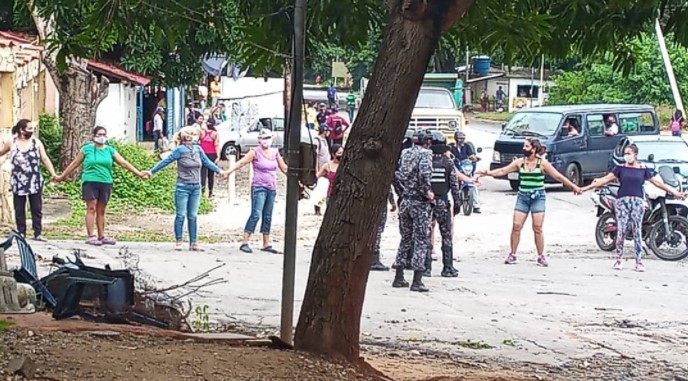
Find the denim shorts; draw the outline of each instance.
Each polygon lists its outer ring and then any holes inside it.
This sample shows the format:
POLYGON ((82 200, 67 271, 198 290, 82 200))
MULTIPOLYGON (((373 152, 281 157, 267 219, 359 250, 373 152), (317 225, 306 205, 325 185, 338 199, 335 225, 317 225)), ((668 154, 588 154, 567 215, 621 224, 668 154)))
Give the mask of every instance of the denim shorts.
POLYGON ((543 213, 545 212, 546 201, 545 190, 538 190, 536 191, 528 192, 524 192, 518 191, 517 198, 515 207, 515 211, 521 212, 526 214, 530 213, 534 214, 543 213))

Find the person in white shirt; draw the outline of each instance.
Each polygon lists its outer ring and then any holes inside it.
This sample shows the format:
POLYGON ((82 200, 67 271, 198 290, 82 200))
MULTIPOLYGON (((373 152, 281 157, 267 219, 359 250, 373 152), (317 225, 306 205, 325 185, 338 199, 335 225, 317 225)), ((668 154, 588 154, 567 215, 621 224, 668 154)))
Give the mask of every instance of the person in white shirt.
POLYGON ((614 115, 611 114, 606 116, 605 128, 604 133, 607 136, 613 136, 619 133, 619 128, 616 122, 616 120, 614 115))
POLYGON ((153 134, 155 150, 158 150, 160 147, 160 141, 163 136, 163 132, 164 122, 163 118, 164 112, 164 108, 158 107, 155 115, 153 121, 153 134))

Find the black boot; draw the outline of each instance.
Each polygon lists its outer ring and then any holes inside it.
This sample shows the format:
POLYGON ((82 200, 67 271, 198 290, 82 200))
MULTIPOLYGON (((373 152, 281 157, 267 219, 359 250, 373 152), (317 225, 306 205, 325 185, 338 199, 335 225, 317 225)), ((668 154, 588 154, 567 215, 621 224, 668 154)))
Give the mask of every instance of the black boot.
POLYGON ((425 260, 425 271, 423 272, 423 276, 427 277, 431 277, 432 263, 432 259, 430 255, 428 255, 425 260))
POLYGON ((423 272, 419 271, 414 271, 413 283, 412 284, 410 288, 411 291, 420 292, 427 292, 430 290, 422 283, 423 272))
POLYGON ((386 266, 380 262, 380 253, 375 251, 373 261, 371 265, 370 271, 389 271, 389 267, 386 266))
POLYGON ((395 288, 401 288, 408 287, 409 283, 404 279, 404 269, 402 268, 397 267, 396 269, 396 273, 392 286, 395 288))
POLYGON ((442 251, 443 269, 441 273, 441 277, 458 277, 458 271, 453 266, 453 249, 450 245, 450 247, 443 247, 442 251))

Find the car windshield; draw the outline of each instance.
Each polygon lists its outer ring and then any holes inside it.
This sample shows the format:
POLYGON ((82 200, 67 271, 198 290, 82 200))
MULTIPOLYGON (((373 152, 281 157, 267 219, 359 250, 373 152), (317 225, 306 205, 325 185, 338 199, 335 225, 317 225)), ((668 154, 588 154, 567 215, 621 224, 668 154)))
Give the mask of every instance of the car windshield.
POLYGON ((563 115, 556 113, 534 112, 521 112, 514 115, 503 130, 503 135, 516 136, 531 136, 543 138, 550 137, 554 135, 561 122, 563 115))
POLYGON ((639 150, 638 159, 642 161, 648 161, 649 154, 654 154, 654 163, 669 162, 688 162, 688 144, 680 141, 656 141, 652 142, 639 142, 637 143, 639 150))
POLYGON ((437 90, 421 89, 418 95, 415 106, 417 108, 427 108, 450 109, 454 109, 455 107, 454 101, 452 95, 447 91, 437 90))

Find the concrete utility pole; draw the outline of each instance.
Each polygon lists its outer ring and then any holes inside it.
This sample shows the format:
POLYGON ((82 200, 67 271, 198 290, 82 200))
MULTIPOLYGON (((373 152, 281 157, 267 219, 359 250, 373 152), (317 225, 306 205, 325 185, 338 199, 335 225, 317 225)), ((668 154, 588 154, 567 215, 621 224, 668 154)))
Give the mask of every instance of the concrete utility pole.
POLYGON ((293 62, 291 76, 291 85, 293 93, 289 113, 289 131, 287 151, 288 169, 286 204, 285 233, 281 317, 281 338, 284 342, 293 343, 293 323, 295 268, 298 210, 299 189, 300 159, 301 126, 303 95, 303 70, 304 62, 307 0, 295 0, 293 24, 293 62))
POLYGON ((663 59, 670 83, 676 107, 678 110, 685 111, 683 105, 682 100, 677 84, 673 69, 668 52, 662 29, 660 23, 659 18, 656 19, 655 27, 660 49, 663 59))

